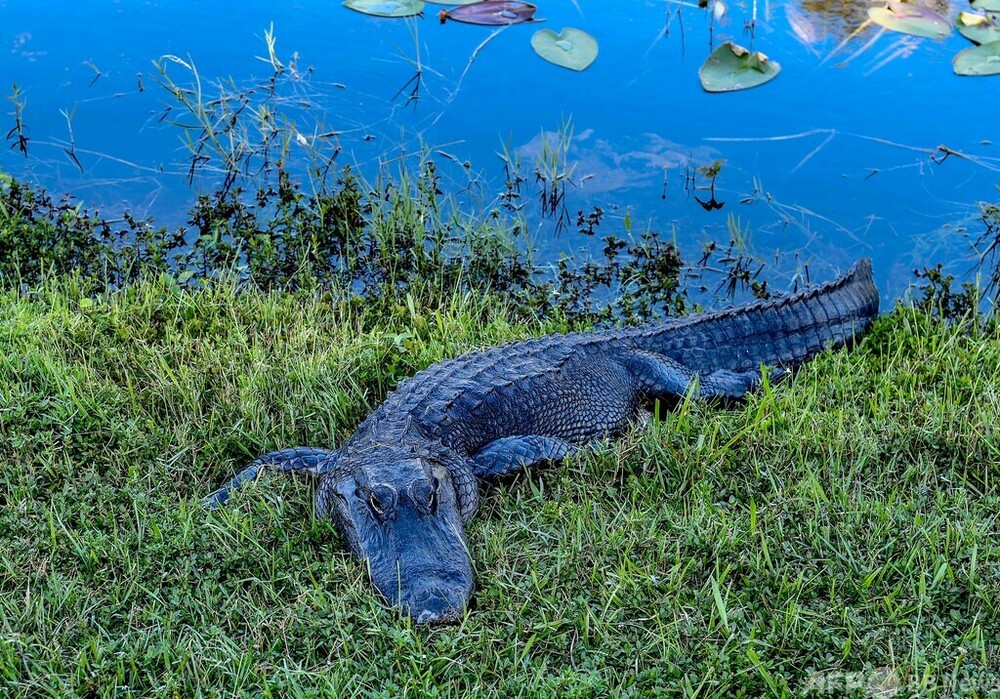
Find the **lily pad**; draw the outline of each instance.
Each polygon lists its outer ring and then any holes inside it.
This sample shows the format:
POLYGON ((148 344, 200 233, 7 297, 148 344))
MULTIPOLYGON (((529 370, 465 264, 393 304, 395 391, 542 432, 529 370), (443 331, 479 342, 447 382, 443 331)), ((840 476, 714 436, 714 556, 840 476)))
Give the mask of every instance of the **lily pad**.
POLYGON ((699 78, 704 89, 709 92, 725 92, 752 88, 768 82, 778 75, 781 68, 779 63, 770 60, 760 52, 752 53, 745 48, 730 42, 726 42, 713 51, 699 70, 699 78))
POLYGON ((438 16, 442 24, 449 19, 461 22, 481 25, 498 26, 516 24, 531 21, 537 9, 535 5, 527 2, 512 0, 481 0, 476 2, 440 11, 438 16))
POLYGON ((918 36, 937 39, 949 37, 953 33, 949 22, 939 14, 925 7, 901 2, 889 2, 888 7, 873 7, 868 9, 868 17, 873 22, 892 31, 918 36))
POLYGON ((970 47, 959 52, 953 59, 953 69, 956 74, 964 76, 983 76, 1000 74, 1000 39, 980 46, 970 47))
POLYGON ((550 29, 543 29, 532 35, 531 46, 540 57, 558 66, 578 71, 582 71, 591 65, 597 57, 599 49, 596 39, 588 33, 577 28, 567 27, 558 34, 550 29))
POLYGON ((984 44, 1000 40, 1000 25, 994 20, 986 16, 973 13, 960 12, 956 21, 956 27, 962 36, 977 44, 984 44))
POLYGON ((383 17, 404 17, 416 15, 423 11, 424 4, 423 0, 345 0, 344 6, 355 11, 369 15, 383 17))
POLYGON ((1000 0, 971 0, 971 6, 975 9, 991 12, 995 12, 1000 13, 1000 0))

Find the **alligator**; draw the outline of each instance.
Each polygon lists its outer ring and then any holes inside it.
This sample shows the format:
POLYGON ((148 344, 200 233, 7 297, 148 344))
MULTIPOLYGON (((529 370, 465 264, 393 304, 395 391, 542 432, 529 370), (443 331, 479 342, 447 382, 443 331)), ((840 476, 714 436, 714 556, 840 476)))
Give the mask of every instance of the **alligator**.
POLYGON ((847 345, 868 329, 880 307, 869 259, 860 260, 837 281, 772 300, 640 326, 572 334, 557 334, 474 352, 437 363, 401 383, 337 451, 301 446, 261 455, 203 502, 210 508, 225 504, 231 493, 267 469, 319 476, 314 514, 333 521, 351 554, 367 564, 373 586, 391 604, 418 623, 447 623, 463 618, 473 594, 474 576, 464 525, 477 513, 481 483, 561 460, 597 439, 620 436, 644 410, 659 401, 674 403, 686 397, 727 401, 745 396, 768 377, 778 378, 826 349, 847 345))

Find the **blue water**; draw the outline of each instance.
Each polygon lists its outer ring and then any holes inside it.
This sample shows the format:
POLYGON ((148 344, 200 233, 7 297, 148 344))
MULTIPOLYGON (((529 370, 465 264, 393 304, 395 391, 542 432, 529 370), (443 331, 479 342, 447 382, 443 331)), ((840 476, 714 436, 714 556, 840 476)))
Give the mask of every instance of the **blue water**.
MULTIPOLYGON (((207 100, 219 92, 213 84, 229 78, 243 90, 271 76, 263 34, 273 23, 278 58, 286 65, 279 106, 310 144, 317 133, 339 132, 323 143, 342 148, 336 163, 355 165, 369 178, 428 147, 464 209, 496 208, 504 180, 502 150, 518 155, 525 178, 522 216, 548 254, 580 244, 578 235, 557 235, 535 204, 534 168, 544 140, 572 132, 567 161, 572 168, 565 202, 571 215, 599 204, 607 212, 600 234, 651 227, 674 236, 690 258, 709 239, 727 239, 731 224, 747 231, 745 245, 790 275, 807 263, 813 278, 824 278, 862 254, 874 257, 880 284, 889 298, 905 290, 915 266, 946 261, 954 271, 968 270, 978 202, 1000 199, 1000 78, 958 78, 951 73, 950 58, 969 43, 959 35, 938 42, 868 29, 838 48, 863 19, 866 3, 758 0, 754 34, 744 31, 755 3, 731 3, 725 16, 712 27, 710 13, 675 2, 538 1, 541 25, 512 26, 502 31, 436 20, 440 6, 427 4, 424 18, 407 21, 366 17, 332 2, 15 2, 0 0, 0 90, 18 84, 26 100, 29 157, 4 148, 0 168, 114 212, 126 207, 170 225, 180 223, 195 194, 212 186, 209 178, 188 182, 183 130, 168 123, 183 116, 178 108, 161 121, 167 106, 176 103, 155 81, 152 61, 168 53, 196 66, 207 100), (696 76, 712 45, 728 39, 763 52, 783 65, 782 75, 767 85, 741 93, 706 94, 696 76), (579 74, 542 62, 530 48, 530 36, 540 27, 576 26, 592 33, 600 44, 600 56, 589 69, 579 74), (707 213, 685 190, 685 174, 718 158, 726 160, 715 187, 722 208, 707 213), (408 84, 418 60, 422 70, 419 100, 407 104, 408 84), (930 154, 941 144, 965 155, 934 164, 930 154), (64 153, 70 135, 64 113, 70 114, 78 166, 64 153)), ((170 76, 187 87, 193 80, 180 64, 170 63, 170 76)), ((935 6, 952 17, 965 2, 935 6)), ((304 158, 305 150, 292 143, 290 158, 304 158)), ((3 115, 3 134, 14 124, 10 113, 3 115)))

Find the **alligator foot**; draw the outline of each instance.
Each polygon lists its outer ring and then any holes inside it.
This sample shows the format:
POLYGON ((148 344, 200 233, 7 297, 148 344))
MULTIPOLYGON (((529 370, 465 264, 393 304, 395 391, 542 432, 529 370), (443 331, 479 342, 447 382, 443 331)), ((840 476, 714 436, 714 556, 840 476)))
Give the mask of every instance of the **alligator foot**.
POLYGON ((561 439, 537 435, 519 435, 495 440, 478 452, 474 458, 476 476, 483 479, 492 479, 507 476, 543 463, 560 461, 566 456, 576 450, 576 446, 561 439))

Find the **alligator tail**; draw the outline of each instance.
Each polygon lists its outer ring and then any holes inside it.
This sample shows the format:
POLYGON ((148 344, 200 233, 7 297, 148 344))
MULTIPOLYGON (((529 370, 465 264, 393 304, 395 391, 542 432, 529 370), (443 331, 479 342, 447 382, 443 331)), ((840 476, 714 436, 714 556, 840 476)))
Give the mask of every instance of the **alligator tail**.
POLYGON ((294 447, 269 453, 257 458, 212 494, 202 500, 202 505, 210 509, 216 509, 227 502, 232 492, 257 479, 262 471, 268 470, 288 472, 303 475, 319 476, 330 470, 336 462, 339 452, 309 447, 294 447))
POLYGON ((879 311, 879 294, 873 282, 871 260, 861 258, 843 277, 829 283, 780 298, 649 327, 636 331, 632 338, 640 348, 669 356, 694 372, 709 372, 721 369, 743 372, 765 365, 792 368, 810 359, 825 349, 841 347, 867 331, 879 311))

